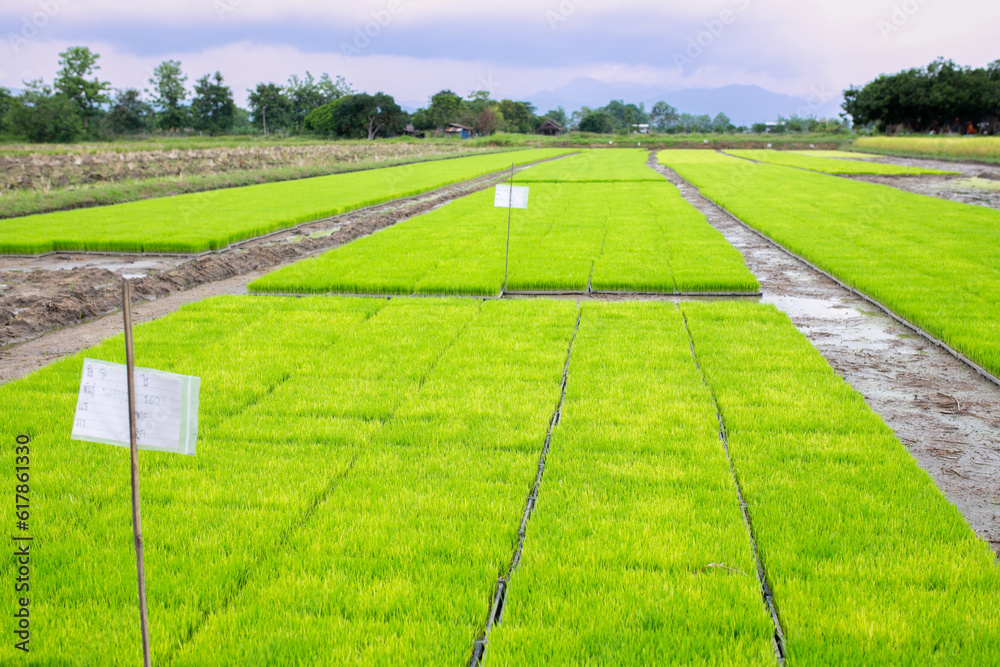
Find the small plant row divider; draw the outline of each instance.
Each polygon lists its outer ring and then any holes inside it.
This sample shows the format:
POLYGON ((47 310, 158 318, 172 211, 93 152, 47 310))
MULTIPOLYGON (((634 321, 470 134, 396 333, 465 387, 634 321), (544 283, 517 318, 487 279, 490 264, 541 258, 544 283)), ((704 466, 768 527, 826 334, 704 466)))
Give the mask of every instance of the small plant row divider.
POLYGON ((703 382, 711 395, 716 411, 719 427, 719 441, 724 451, 752 550, 763 602, 771 618, 774 628, 774 633, 772 637, 773 647, 778 664, 784 666, 786 658, 786 641, 773 593, 773 589, 769 581, 765 566, 760 556, 753 524, 739 478, 729 450, 728 435, 724 417, 716 395, 708 380, 707 375, 698 360, 693 338, 685 315, 681 313, 688 338, 693 362, 701 374, 703 382))
MULTIPOLYGON (((732 219, 750 232, 834 282, 841 287, 875 307, 899 323, 943 350, 968 366, 974 371, 988 381, 1000 388, 1000 379, 960 352, 917 325, 904 318, 877 300, 860 291, 754 228, 747 224, 727 209, 705 196, 705 198, 724 212, 732 219)), ((695 186, 674 171, 678 178, 700 193, 700 189, 695 186)))
POLYGON ((469 667, 478 667, 482 664, 492 627, 501 623, 509 584, 521 560, 526 539, 527 526, 537 502, 546 462, 555 428, 560 422, 567 391, 569 370, 573 348, 577 337, 582 319, 582 311, 580 311, 568 349, 563 373, 560 398, 552 417, 540 456, 535 481, 526 503, 518 533, 518 539, 508 568, 505 574, 498 579, 484 628, 474 643, 469 667))

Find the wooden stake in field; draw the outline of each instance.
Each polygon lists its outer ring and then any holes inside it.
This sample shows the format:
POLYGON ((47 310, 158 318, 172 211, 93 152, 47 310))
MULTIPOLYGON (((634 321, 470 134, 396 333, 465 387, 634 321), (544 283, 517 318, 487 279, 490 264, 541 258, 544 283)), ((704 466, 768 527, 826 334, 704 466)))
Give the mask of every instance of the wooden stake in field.
POLYGON ((509 254, 511 227, 511 216, 513 200, 513 181, 515 164, 512 163, 510 179, 510 188, 508 206, 508 222, 505 263, 505 273, 504 284, 502 294, 506 294, 508 283, 509 254))
POLYGON ((134 353, 132 331, 131 304, 131 288, 129 280, 122 278, 122 289, 126 358, 131 455, 131 480, 133 532, 137 563, 138 588, 144 667, 151 666, 145 581, 138 470, 138 452, 136 426, 136 408, 134 378, 134 353))

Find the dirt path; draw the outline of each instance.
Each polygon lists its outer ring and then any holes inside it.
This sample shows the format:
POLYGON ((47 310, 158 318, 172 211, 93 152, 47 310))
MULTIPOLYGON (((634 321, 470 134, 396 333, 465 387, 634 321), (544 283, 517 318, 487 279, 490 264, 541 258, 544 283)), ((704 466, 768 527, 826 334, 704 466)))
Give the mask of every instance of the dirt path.
POLYGON ((874 307, 741 225, 668 168, 656 166, 742 254, 761 284, 764 302, 773 304, 789 315, 795 325, 896 433, 923 469, 929 473, 951 502, 956 505, 972 528, 1000 554, 1000 389, 946 352, 922 339, 874 307))

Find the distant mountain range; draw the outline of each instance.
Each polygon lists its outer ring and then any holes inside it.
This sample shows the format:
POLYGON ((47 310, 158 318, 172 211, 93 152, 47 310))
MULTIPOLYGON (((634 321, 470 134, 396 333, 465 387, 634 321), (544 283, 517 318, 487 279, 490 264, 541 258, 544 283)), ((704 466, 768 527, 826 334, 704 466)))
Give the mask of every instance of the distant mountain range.
POLYGON ((811 103, 806 99, 772 92, 755 85, 733 85, 717 88, 671 90, 631 83, 606 83, 587 78, 580 78, 554 90, 540 92, 527 98, 537 107, 539 115, 561 106, 569 113, 582 107, 601 107, 613 100, 621 100, 627 103, 644 103, 647 110, 659 101, 665 101, 684 113, 696 115, 725 113, 737 126, 776 120, 778 116, 813 115, 820 117, 838 117, 843 99, 841 95, 825 103, 811 103))

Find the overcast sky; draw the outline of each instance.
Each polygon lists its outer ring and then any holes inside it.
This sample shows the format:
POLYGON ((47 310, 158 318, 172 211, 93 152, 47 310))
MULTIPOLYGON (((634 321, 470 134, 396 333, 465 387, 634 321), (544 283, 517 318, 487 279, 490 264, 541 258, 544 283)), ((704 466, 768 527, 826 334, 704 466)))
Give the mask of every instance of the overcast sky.
POLYGON ((4 0, 0 9, 0 86, 20 88, 24 80, 55 77, 57 54, 70 46, 85 45, 100 54, 101 76, 115 87, 146 87, 152 68, 165 59, 179 59, 190 81, 218 69, 233 88, 238 104, 245 102, 246 90, 261 82, 283 83, 294 73, 342 75, 359 90, 388 92, 402 102, 423 102, 442 87, 463 94, 489 88, 496 97, 523 98, 585 76, 607 82, 631 82, 673 89, 714 87, 731 84, 755 84, 772 91, 807 98, 817 90, 838 93, 848 85, 865 83, 880 73, 924 65, 941 55, 966 65, 983 66, 1000 57, 996 29, 1000 22, 1000 2, 980 0, 720 0, 700 2, 665 0, 508 0, 494 3, 429 0, 376 0, 334 4, 312 0, 172 0, 140 3, 123 0, 4 0))

